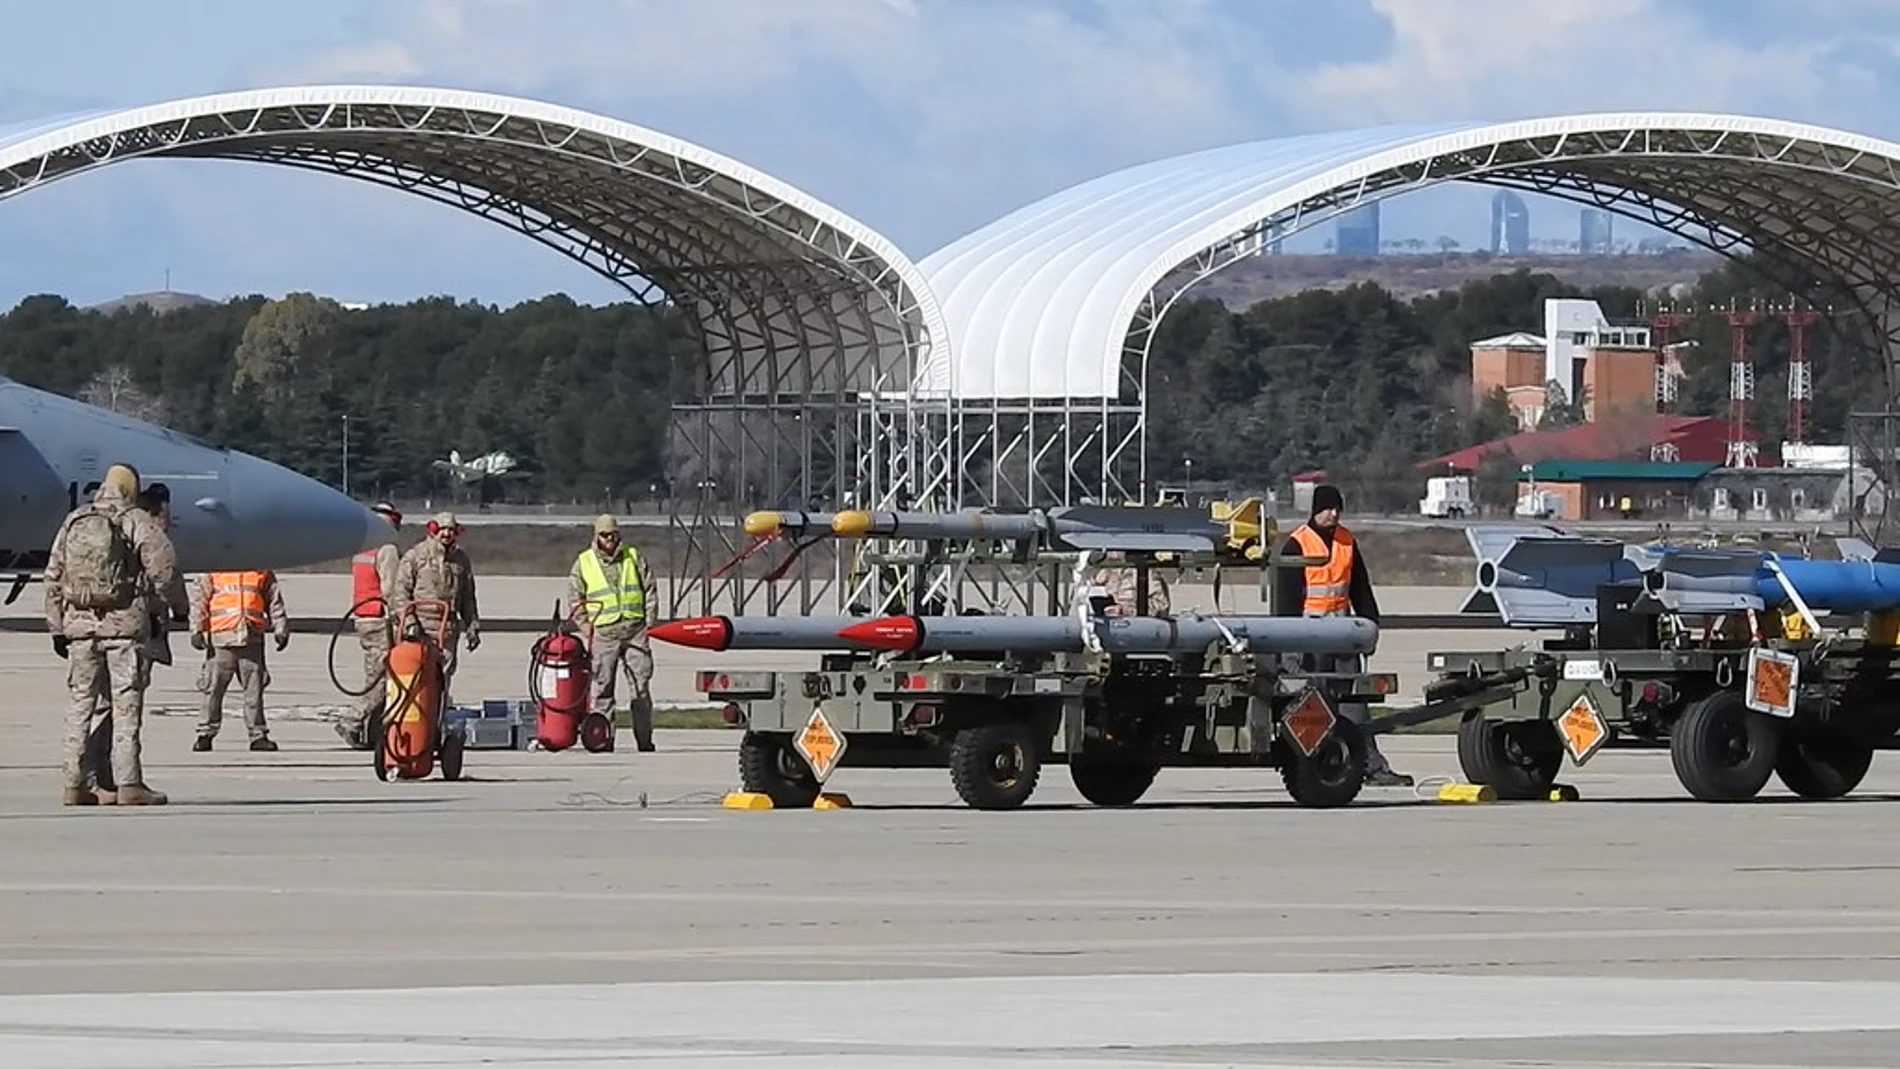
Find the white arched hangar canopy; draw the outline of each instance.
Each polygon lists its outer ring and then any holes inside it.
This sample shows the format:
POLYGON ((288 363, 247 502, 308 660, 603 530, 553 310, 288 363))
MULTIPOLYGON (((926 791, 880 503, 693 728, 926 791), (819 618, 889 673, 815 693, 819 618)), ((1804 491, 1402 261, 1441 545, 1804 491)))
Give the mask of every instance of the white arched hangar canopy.
POLYGON ((1684 113, 1624 113, 1568 116, 1495 124, 1470 123, 1372 128, 1239 144, 1144 164, 1071 187, 1005 216, 918 261, 943 311, 955 346, 936 355, 961 399, 1114 399, 1141 395, 1153 327, 1187 288, 1255 251, 1265 235, 1290 235, 1367 202, 1441 182, 1464 181, 1519 188, 1602 207, 1725 253, 1749 249, 1844 286, 1892 345, 1900 303, 1900 144, 1822 127, 1746 116, 1684 113))

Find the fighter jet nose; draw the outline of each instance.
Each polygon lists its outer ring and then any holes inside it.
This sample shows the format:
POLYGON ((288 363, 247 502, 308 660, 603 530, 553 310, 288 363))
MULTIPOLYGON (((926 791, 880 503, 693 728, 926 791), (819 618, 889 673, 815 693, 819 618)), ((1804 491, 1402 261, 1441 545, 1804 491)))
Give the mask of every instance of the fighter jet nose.
POLYGON ((257 562, 251 567, 287 567, 347 558, 378 542, 377 529, 387 530, 387 523, 362 504, 319 481, 248 454, 231 453, 227 470, 227 500, 223 503, 243 534, 245 557, 257 562))

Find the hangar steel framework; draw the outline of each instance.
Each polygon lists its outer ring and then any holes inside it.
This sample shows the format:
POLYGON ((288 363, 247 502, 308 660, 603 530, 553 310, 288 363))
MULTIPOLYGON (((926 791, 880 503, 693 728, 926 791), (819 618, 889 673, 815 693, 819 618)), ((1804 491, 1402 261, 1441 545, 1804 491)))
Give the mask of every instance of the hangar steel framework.
POLYGON ((60 179, 132 159, 198 158, 252 161, 339 175, 415 194, 520 232, 611 280, 639 302, 679 309, 692 341, 676 354, 669 465, 674 488, 668 526, 687 546, 670 588, 668 612, 806 612, 831 601, 840 582, 874 589, 878 576, 854 577, 847 553, 809 553, 787 577, 768 581, 723 566, 740 548, 739 519, 752 507, 812 507, 940 500, 949 475, 944 409, 913 405, 915 378, 945 336, 940 315, 916 267, 890 242, 833 207, 738 162, 665 134, 585 112, 519 98, 423 87, 311 86, 228 93, 0 128, 0 200, 20 195, 60 179))

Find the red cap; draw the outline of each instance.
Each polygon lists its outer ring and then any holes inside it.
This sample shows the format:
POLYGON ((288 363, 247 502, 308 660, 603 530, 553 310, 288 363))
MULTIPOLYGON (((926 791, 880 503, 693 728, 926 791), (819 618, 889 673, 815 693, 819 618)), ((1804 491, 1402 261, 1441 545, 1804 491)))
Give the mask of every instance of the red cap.
POLYGON ((718 651, 726 649, 730 641, 731 633, 729 622, 722 616, 709 616, 665 622, 649 628, 649 637, 684 646, 718 651))
POLYGON ((901 615, 877 618, 853 624, 838 631, 838 638, 865 645, 902 652, 913 649, 921 638, 922 628, 914 617, 901 615))

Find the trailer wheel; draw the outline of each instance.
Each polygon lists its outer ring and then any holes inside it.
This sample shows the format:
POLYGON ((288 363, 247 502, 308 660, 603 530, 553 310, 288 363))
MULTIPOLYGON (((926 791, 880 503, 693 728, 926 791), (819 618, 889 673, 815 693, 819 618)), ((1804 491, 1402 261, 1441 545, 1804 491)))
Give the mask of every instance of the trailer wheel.
POLYGON ((1095 805, 1112 807, 1129 806, 1138 801, 1152 785, 1160 769, 1160 765, 1110 761, 1099 758, 1070 758, 1069 767, 1072 781, 1077 790, 1086 800, 1095 805))
POLYGON ((443 737, 438 746, 437 758, 442 777, 446 781, 452 782, 461 780, 465 747, 465 738, 459 730, 448 733, 443 737))
POLYGON ((1307 808, 1335 808, 1351 804, 1363 787, 1366 773, 1367 752, 1363 733, 1358 725, 1342 717, 1336 717, 1333 729, 1312 757, 1307 757, 1285 742, 1280 771, 1285 788, 1296 803, 1307 808))
POLYGON ((746 732, 739 745, 739 766, 742 786, 745 791, 767 796, 775 808, 811 808, 820 793, 820 785, 786 740, 755 732, 746 732))
POLYGON ((1563 752, 1561 743, 1545 721, 1493 721, 1474 714, 1461 723, 1457 743, 1458 758, 1465 778, 1473 784, 1491 787, 1500 800, 1519 800, 1542 798, 1547 795, 1561 768, 1563 752))
POLYGON ((1740 692, 1720 689, 1695 703, 1678 719, 1671 732, 1670 751, 1677 778, 1693 797, 1703 801, 1742 801, 1757 796, 1775 769, 1779 748, 1779 724, 1771 718, 1748 709, 1740 692))
POLYGON ((1834 734, 1813 734, 1804 736, 1784 738, 1778 751, 1774 772, 1787 788, 1800 797, 1819 800, 1844 797, 1858 786, 1869 769, 1873 758, 1873 747, 1853 742, 1834 734))
POLYGON ((1017 808, 1024 804, 1033 792, 1039 780, 1041 761, 1036 740, 1026 724, 988 724, 959 731, 952 744, 949 756, 949 768, 954 788, 966 805, 977 809, 996 810, 1017 808))

